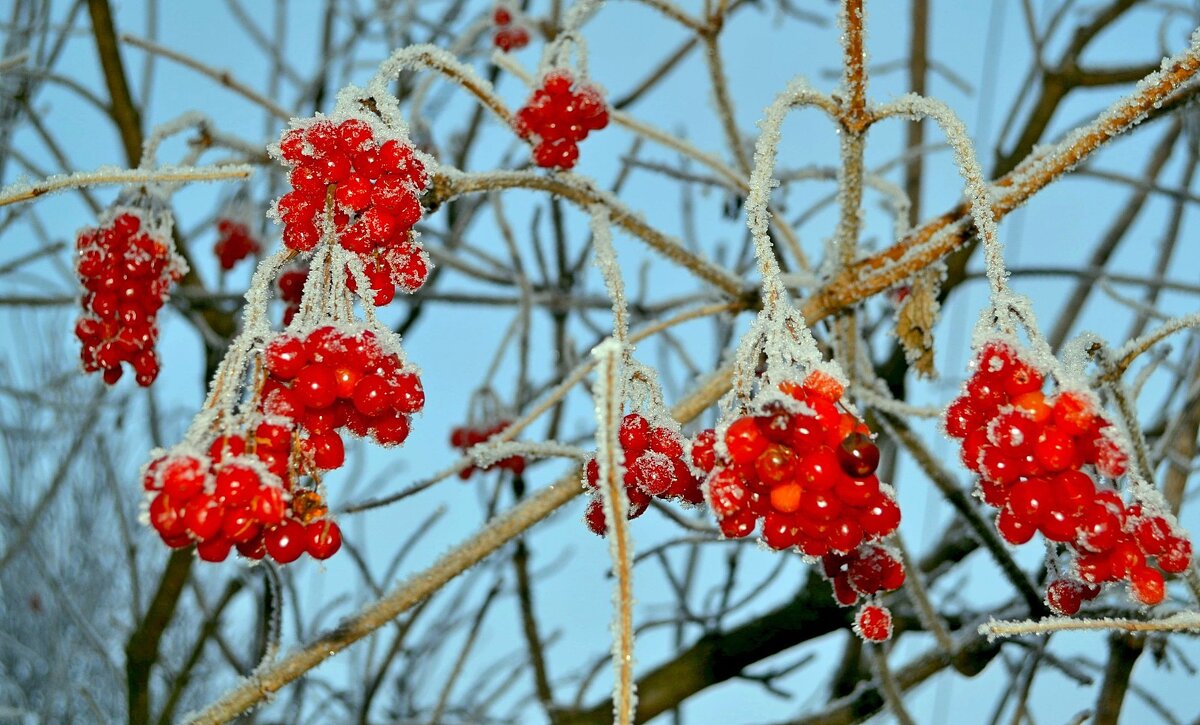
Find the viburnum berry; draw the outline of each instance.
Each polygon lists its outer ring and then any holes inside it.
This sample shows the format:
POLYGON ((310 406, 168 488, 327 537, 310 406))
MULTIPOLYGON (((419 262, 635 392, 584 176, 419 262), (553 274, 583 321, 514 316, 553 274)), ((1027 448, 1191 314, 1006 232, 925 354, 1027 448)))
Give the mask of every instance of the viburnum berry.
MULTIPOLYGON (((651 498, 682 501, 691 505, 704 502, 700 479, 687 464, 683 436, 666 426, 656 426, 646 417, 637 413, 630 413, 624 416, 618 430, 618 438, 625 470, 623 484, 629 504, 628 519, 638 518, 645 511, 651 498)), ((584 520, 588 528, 599 535, 604 535, 602 499, 599 489, 599 466, 593 457, 585 467, 584 484, 594 493, 584 520)))
MULTIPOLYGON (((297 124, 284 133, 276 154, 291 170, 292 190, 277 201, 272 213, 284 224, 283 240, 286 247, 301 252, 311 251, 320 243, 326 221, 331 223, 338 244, 358 256, 375 305, 385 305, 393 298, 397 288, 411 293, 423 285, 431 265, 412 228, 422 216, 420 194, 430 185, 425 164, 405 138, 397 136, 387 137, 366 118, 318 118, 297 124)), ((347 285, 354 291, 358 282, 347 268, 347 285)))
POLYGON ((1030 541, 1036 532, 1061 545, 1072 560, 1067 576, 1054 580, 1047 589, 1047 602, 1057 614, 1074 614, 1082 601, 1098 595, 1102 584, 1126 580, 1134 597, 1145 605, 1157 604, 1165 597, 1164 573, 1180 573, 1190 564, 1191 544, 1164 516, 1147 513, 1139 503, 1127 506, 1119 494, 1088 471, 1106 479, 1123 476, 1129 459, 1117 441, 1114 428, 1085 392, 1063 389, 1049 396, 1041 391, 1046 377, 1010 343, 996 339, 985 344, 976 357, 973 373, 964 385, 963 394, 948 406, 945 416, 946 433, 962 441, 962 462, 981 475, 976 488, 984 501, 1000 509, 995 521, 999 534, 1014 546, 1030 541), (1178 557, 1167 544, 1174 541, 1185 553, 1178 557))
POLYGON ((494 46, 505 52, 521 49, 529 44, 530 34, 523 22, 514 17, 514 10, 505 3, 498 3, 493 12, 493 22, 496 27, 493 37, 494 46))
POLYGON ((220 218, 217 222, 218 239, 214 246, 214 253, 217 257, 222 270, 231 270, 241 260, 261 252, 261 247, 257 239, 251 232, 246 223, 227 218, 220 218))
POLYGON ((424 393, 418 376, 399 354, 385 350, 375 333, 369 330, 343 330, 328 325, 311 330, 306 337, 284 334, 272 338, 264 348, 264 361, 268 376, 261 393, 263 413, 284 419, 303 436, 302 447, 318 469, 328 470, 340 467, 344 461, 344 444, 337 430, 344 428, 357 435, 370 435, 381 445, 395 445, 407 439, 411 416, 424 408, 424 393))
POLYGON ((736 524, 721 528, 727 534, 750 535, 757 520, 763 520, 763 542, 775 549, 796 547, 808 556, 821 557, 832 551, 845 553, 892 533, 899 524, 899 511, 889 489, 883 488, 874 473, 879 463, 879 451, 859 420, 837 408, 843 393, 842 385, 824 372, 813 372, 800 384, 788 381, 778 387, 796 402, 791 411, 780 400, 766 404, 758 415, 743 415, 729 425, 722 440, 727 460, 718 459, 714 452, 708 480, 708 500, 719 521, 736 516, 736 524))
MULTIPOLYGON (((502 432, 511 425, 511 420, 501 419, 490 424, 474 426, 468 425, 456 427, 450 433, 450 444, 464 452, 476 445, 487 442, 490 438, 502 432)), ((459 477, 463 480, 467 480, 477 471, 485 472, 492 470, 496 467, 507 470, 519 475, 524 471, 526 463, 524 456, 509 456, 484 467, 468 466, 459 472, 459 477)))
POLYGON ((268 556, 279 563, 290 563, 306 552, 314 559, 329 559, 341 546, 341 533, 336 523, 326 518, 328 510, 318 492, 296 487, 286 465, 278 474, 266 463, 282 455, 286 461, 291 449, 291 437, 273 435, 276 424, 263 422, 256 427, 266 435, 255 435, 249 444, 240 437, 221 436, 210 445, 207 456, 182 448, 156 456, 144 469, 149 502, 149 523, 169 546, 178 547, 194 543, 200 559, 212 562, 224 561, 235 546, 240 555, 254 560, 268 556), (212 452, 224 451, 218 460, 212 452))
POLYGON ((533 157, 535 163, 544 168, 571 169, 577 162, 579 153, 578 145, 590 132, 602 129, 608 124, 609 114, 607 106, 599 90, 590 84, 578 83, 567 69, 556 69, 546 74, 527 102, 515 115, 514 126, 519 136, 534 144, 533 157))
POLYGON ((175 253, 171 233, 171 218, 162 201, 144 194, 124 198, 104 214, 98 227, 81 229, 76 238, 77 258, 76 267, 84 292, 81 298, 82 313, 74 328, 81 345, 81 361, 85 372, 101 371, 105 383, 114 384, 122 377, 122 364, 128 364, 134 370, 136 382, 144 387, 154 383, 161 366, 154 346, 158 337, 157 314, 165 303, 171 284, 181 279, 186 270, 186 263, 175 253))
POLYGON ((887 608, 877 605, 865 605, 860 609, 855 618, 854 628, 857 634, 865 640, 875 642, 882 642, 891 639, 893 627, 892 615, 887 608))
POLYGON ((299 310, 303 289, 308 273, 307 268, 294 268, 285 270, 276 278, 276 286, 279 293, 279 297, 286 305, 282 320, 284 326, 290 325, 295 315, 299 310))

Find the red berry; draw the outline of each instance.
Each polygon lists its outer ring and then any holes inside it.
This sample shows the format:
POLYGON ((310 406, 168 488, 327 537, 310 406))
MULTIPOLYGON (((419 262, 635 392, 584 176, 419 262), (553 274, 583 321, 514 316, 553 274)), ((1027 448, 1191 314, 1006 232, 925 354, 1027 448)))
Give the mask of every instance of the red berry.
POLYGON ((289 380, 296 376, 304 366, 307 360, 304 344, 297 338, 289 336, 282 336, 274 339, 267 347, 265 353, 265 364, 270 374, 281 380, 289 380))
POLYGON ((1074 582, 1064 579, 1058 579, 1048 585, 1046 593, 1046 602, 1055 613, 1062 615, 1070 616, 1078 612, 1082 602, 1082 587, 1074 582))
POLYGON ((627 455, 636 457, 642 453, 649 445, 650 426, 648 421, 640 415, 632 413, 624 416, 618 430, 618 437, 620 444, 627 455))
POLYGON ((223 522, 224 511, 221 505, 214 496, 207 494, 198 494, 187 503, 184 514, 184 522, 189 533, 198 540, 203 541, 215 536, 220 532, 223 522))
POLYGON ((174 500, 185 502, 203 490, 206 480, 206 475, 202 462, 189 456, 170 460, 163 467, 162 474, 162 482, 163 492, 171 496, 174 500))
POLYGON ((1153 606, 1162 602, 1165 596, 1165 581, 1163 575, 1158 571, 1149 567, 1141 566, 1130 571, 1129 577, 1133 592, 1139 601, 1148 606, 1153 606))
POLYGON ((887 608, 875 605, 868 605, 861 608, 855 618, 855 630, 862 638, 868 641, 879 642, 887 641, 892 636, 892 617, 890 612, 887 608))
POLYGON ((869 436, 858 432, 854 432, 845 437, 837 448, 838 459, 844 471, 850 476, 857 478, 864 478, 873 474, 878 466, 880 455, 879 449, 871 440, 869 436))
POLYGON ((593 497, 589 502, 584 517, 585 523, 590 532, 603 537, 607 531, 607 526, 603 507, 603 503, 599 497, 593 497))
POLYGON ((328 520, 319 520, 308 524, 305 528, 305 548, 309 555, 315 559, 322 560, 328 559, 340 549, 342 541, 340 529, 336 523, 328 520))
POLYGON ((737 463, 751 463, 765 450, 769 442, 762 434, 753 418, 749 417, 743 417, 731 424, 725 436, 726 446, 732 459, 737 463))
POLYGON ((293 562, 306 550, 306 535, 305 528, 300 524, 291 520, 287 520, 266 531, 264 538, 266 552, 272 559, 281 564, 293 562))
POLYGON ((196 549, 197 554, 202 560, 210 562, 220 562, 225 560, 228 556, 233 546, 234 542, 227 538, 219 537, 199 542, 196 549))
POLYGON ((304 442, 306 450, 312 457, 314 465, 318 468, 325 470, 339 469, 345 462, 345 451, 343 442, 340 436, 333 429, 310 434, 304 442))

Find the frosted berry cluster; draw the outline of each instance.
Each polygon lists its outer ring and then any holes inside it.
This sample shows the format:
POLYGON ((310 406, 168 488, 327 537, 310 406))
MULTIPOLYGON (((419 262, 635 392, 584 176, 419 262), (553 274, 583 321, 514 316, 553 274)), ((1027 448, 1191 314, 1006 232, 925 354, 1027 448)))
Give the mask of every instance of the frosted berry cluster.
POLYGON ((608 124, 609 116, 607 107, 598 89, 588 84, 576 83, 570 71, 560 69, 547 73, 526 104, 516 114, 515 129, 520 136, 534 144, 533 159, 538 166, 545 168, 569 169, 574 167, 579 157, 578 145, 590 132, 602 129, 608 124))
POLYGON ((1166 592, 1163 572, 1180 573, 1190 564, 1191 543, 1164 518, 1143 510, 1141 504, 1126 505, 1119 494, 1107 484, 1098 485, 1089 471, 1112 480, 1127 471, 1127 457, 1115 440, 1115 429, 1084 393, 1066 390, 1047 397, 1042 391, 1045 375, 1023 358, 1008 343, 993 341, 984 346, 977 357, 975 370, 964 386, 964 393, 946 409, 946 432, 962 441, 962 463, 979 475, 978 492, 985 502, 999 509, 996 526, 1003 539, 1015 545, 1026 543, 1039 531, 1050 541, 1064 545, 1073 556, 1074 577, 1079 582, 1051 583, 1047 599, 1052 608, 1066 615, 1078 610, 1080 601, 1095 596, 1101 583, 1129 581, 1135 598, 1148 606, 1161 602, 1166 592), (1158 569, 1149 561, 1154 556, 1158 569))
POLYGON ((299 311, 303 290, 308 274, 308 268, 292 268, 283 271, 277 278, 275 282, 280 298, 286 305, 283 313, 282 322, 284 326, 289 325, 294 317, 299 311))
POLYGON ((863 422, 838 407, 843 392, 841 384, 822 372, 812 372, 802 385, 785 381, 779 388, 800 405, 790 406, 779 400, 768 403, 759 415, 746 415, 732 422, 724 436, 725 457, 717 461, 707 481, 707 498, 724 534, 729 538, 746 537, 762 522, 761 538, 769 547, 779 550, 796 547, 806 555, 819 558, 831 552, 852 552, 862 543, 874 541, 895 531, 901 516, 889 487, 882 486, 875 474, 880 454, 863 422))
MULTIPOLYGON (((680 434, 666 427, 652 425, 648 419, 636 413, 624 415, 617 434, 622 451, 624 468, 623 482, 628 502, 627 517, 632 520, 642 515, 648 507, 651 499, 678 500, 693 504, 704 503, 700 480, 684 460, 684 440, 680 434)), ((599 465, 593 457, 585 466, 585 483, 592 495, 584 516, 586 527, 596 535, 605 536, 607 526, 599 484, 599 465)))
POLYGON ((903 584, 906 577, 901 561, 895 553, 881 545, 865 544, 846 554, 832 552, 822 556, 822 573, 831 582, 836 601, 842 606, 853 606, 861 601, 867 601, 859 610, 855 619, 855 630, 864 639, 872 641, 884 641, 890 638, 892 629, 892 619, 890 611, 885 607, 874 602, 878 594, 899 589, 903 584))
MULTIPOLYGON (((491 425, 477 426, 461 426, 453 428, 450 435, 450 444, 465 453, 468 449, 479 444, 487 442, 490 438, 504 431, 510 425, 512 421, 502 419, 491 425)), ((496 467, 507 470, 519 475, 524 471, 526 463, 524 456, 509 456, 493 464, 481 467, 470 465, 459 472, 459 477, 464 480, 468 479, 477 471, 486 472, 496 467)))
POLYGON ((240 261, 250 256, 259 254, 261 250, 259 242, 250 231, 247 224, 227 218, 221 218, 217 222, 218 239, 214 246, 214 253, 222 270, 231 270, 240 261))
POLYGON ((321 117, 284 133, 278 154, 292 169, 289 177, 292 189, 277 202, 276 213, 284 225, 283 242, 288 248, 301 252, 312 251, 321 240, 325 223, 331 224, 339 244, 359 257, 373 292, 373 303, 379 307, 392 301, 398 287, 409 293, 422 286, 429 271, 428 258, 411 230, 423 214, 418 195, 430 184, 425 167, 410 145, 392 137, 381 142, 367 123, 354 118, 338 122, 321 117))
POLYGON ((493 14, 493 21, 496 28, 493 37, 493 45, 506 53, 526 47, 530 40, 530 33, 523 24, 516 22, 510 8, 503 4, 498 4, 495 8, 493 14))
POLYGON ((150 496, 149 522, 167 545, 177 549, 195 543, 198 556, 204 561, 223 562, 234 547, 246 559, 261 559, 266 556, 281 564, 293 562, 305 553, 319 561, 331 557, 341 547, 341 533, 337 524, 326 516, 327 510, 316 491, 301 489, 292 490, 287 463, 291 446, 291 431, 288 427, 262 422, 248 438, 220 436, 213 442, 206 454, 176 451, 154 458, 144 470, 143 485, 150 496))
POLYGON ((122 362, 130 365, 140 386, 150 386, 161 369, 155 346, 158 336, 157 315, 167 299, 170 286, 181 278, 185 268, 183 261, 173 253, 169 224, 165 219, 150 223, 151 212, 132 206, 116 206, 98 228, 84 228, 77 235, 77 271, 84 289, 81 299, 82 313, 75 326, 75 334, 82 344, 81 359, 85 372, 101 371, 105 383, 114 384, 123 376, 122 362))
POLYGON ((380 344, 374 332, 365 329, 350 334, 331 326, 322 326, 303 337, 287 334, 276 336, 265 348, 264 361, 268 375, 261 392, 263 412, 292 422, 306 436, 300 441, 307 458, 319 471, 340 468, 345 460, 344 442, 338 430, 344 428, 354 435, 371 437, 379 444, 389 446, 403 443, 410 431, 410 416, 424 409, 425 396, 418 374, 398 355, 389 353, 380 344))

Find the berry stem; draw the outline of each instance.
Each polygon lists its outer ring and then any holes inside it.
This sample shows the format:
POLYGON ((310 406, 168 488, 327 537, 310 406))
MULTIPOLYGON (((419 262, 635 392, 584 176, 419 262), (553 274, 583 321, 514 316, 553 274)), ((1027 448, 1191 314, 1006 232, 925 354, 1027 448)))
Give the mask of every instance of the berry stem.
MULTIPOLYGON (((401 72, 408 69, 424 69, 437 71, 473 95, 507 127, 512 127, 512 114, 495 92, 491 83, 481 77, 470 67, 460 62, 449 52, 428 44, 420 44, 399 49, 381 64, 367 87, 371 97, 396 102, 387 89, 388 83, 401 72)), ((386 119, 396 121, 400 119, 386 119)))
POLYGON ((598 369, 595 391, 597 429, 596 438, 600 487, 609 537, 613 571, 616 580, 615 591, 613 662, 616 678, 614 694, 614 723, 625 725, 632 723, 635 709, 633 674, 634 634, 632 616, 633 597, 632 582, 632 543, 626 516, 629 505, 622 480, 624 473, 618 431, 621 422, 625 387, 625 361, 627 345, 611 337, 593 350, 598 369))

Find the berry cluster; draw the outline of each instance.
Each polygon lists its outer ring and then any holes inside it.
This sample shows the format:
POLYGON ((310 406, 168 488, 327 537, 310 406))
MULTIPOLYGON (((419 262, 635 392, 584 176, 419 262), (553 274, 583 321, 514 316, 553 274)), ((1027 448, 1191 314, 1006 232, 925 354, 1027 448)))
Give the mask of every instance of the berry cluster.
POLYGON ((227 218, 222 218, 217 221, 218 239, 214 247, 214 253, 217 257, 221 269, 230 270, 240 261, 251 255, 257 255, 261 251, 259 242, 251 233, 247 224, 227 218))
POLYGON ((776 550, 797 547, 807 556, 822 557, 832 551, 845 553, 894 532, 901 518, 889 487, 882 486, 875 474, 880 454, 862 421, 837 407, 844 389, 833 377, 819 371, 811 373, 801 386, 787 381, 778 387, 800 406, 778 399, 765 405, 760 415, 744 416, 732 422, 723 438, 728 459, 717 460, 708 479, 708 500, 724 534, 731 538, 749 536, 762 519, 762 541, 776 550))
POLYGON ((165 304, 171 284, 181 278, 186 267, 173 250, 167 218, 152 220, 150 211, 135 206, 116 206, 98 228, 84 228, 77 236, 77 271, 85 291, 81 299, 83 312, 75 327, 76 337, 82 342, 81 359, 85 372, 102 370, 105 383, 115 384, 123 374, 122 362, 133 367, 138 385, 150 386, 159 374, 160 362, 154 348, 158 336, 157 313, 165 304))
POLYGON ((264 361, 268 375, 261 392, 262 407, 265 414, 288 420, 305 434, 300 444, 305 457, 317 471, 341 468, 345 459, 344 443, 337 430, 343 427, 358 436, 371 435, 380 445, 391 446, 403 443, 410 431, 410 416, 424 409, 425 395, 415 369, 406 366, 402 356, 384 350, 374 332, 365 329, 351 335, 331 326, 323 326, 302 337, 285 334, 276 337, 265 348, 264 361))
POLYGON ((598 89, 588 84, 576 84, 571 73, 567 70, 559 69, 546 74, 540 87, 536 89, 526 104, 516 114, 515 129, 522 138, 534 143, 533 158, 537 165, 544 168, 569 169, 575 167, 579 154, 578 144, 591 132, 605 128, 609 119, 608 109, 598 89))
POLYGON ((1127 471, 1127 457, 1115 440, 1113 427, 1084 394, 1065 390, 1049 397, 1042 393, 1044 375, 1007 343, 993 341, 983 347, 962 395, 946 409, 946 432, 962 441, 962 463, 979 475, 978 490, 984 501, 1000 509, 996 522, 1000 535, 1015 546, 1028 542, 1038 530, 1049 540, 1062 544, 1074 555, 1075 574, 1085 586, 1052 583, 1047 600, 1056 611, 1069 614, 1078 609, 1079 601, 1096 595, 1093 585, 1128 580, 1137 599, 1148 606, 1159 603, 1165 595, 1163 571, 1178 574, 1190 564, 1191 543, 1163 517, 1147 514, 1138 503, 1127 506, 1113 488, 1099 485, 1083 468, 1090 467, 1102 477, 1117 478, 1127 471), (1148 557, 1156 557, 1160 571, 1149 566, 1148 557))
MULTIPOLYGON (((892 551, 880 545, 864 544, 847 554, 831 553, 822 556, 822 570, 825 577, 832 583, 835 599, 842 606, 853 606, 862 599, 870 602, 881 592, 892 591, 902 587, 906 577, 901 561, 892 551)), ((883 641, 890 638, 892 617, 888 608, 867 602, 857 613, 854 630, 864 639, 872 641, 883 641)))
MULTIPOLYGON (((648 419, 636 413, 624 415, 617 434, 622 449, 624 470, 623 482, 628 502, 627 518, 634 519, 643 514, 654 496, 665 500, 679 500, 692 504, 704 503, 701 482, 684 460, 684 441, 680 434, 664 426, 653 426, 648 419)), ((603 537, 608 530, 599 485, 599 466, 594 458, 588 461, 585 470, 585 481, 593 496, 586 510, 584 519, 588 530, 603 537)))
POLYGON ((279 297, 286 305, 282 319, 283 326, 289 325, 294 317, 299 311, 303 290, 308 274, 308 268, 292 268, 284 271, 278 276, 275 283, 279 293, 279 297))
MULTIPOLYGON (((512 423, 508 420, 500 420, 489 426, 460 426, 453 429, 450 435, 450 445, 464 452, 476 445, 487 442, 491 437, 502 432, 512 423)), ((524 472, 526 462, 523 456, 510 456, 482 468, 472 465, 460 471, 459 476, 462 480, 467 480, 477 471, 487 472, 497 465, 503 469, 509 470, 518 475, 524 472)))
POLYGON ((331 557, 342 545, 339 525, 326 517, 327 510, 316 491, 291 488, 287 462, 291 445, 291 431, 287 427, 264 422, 258 425, 252 438, 218 436, 206 454, 176 451, 152 459, 143 474, 143 486, 150 495, 149 522, 169 547, 178 548, 196 543, 198 557, 214 563, 225 560, 234 546, 241 555, 250 559, 261 559, 266 556, 281 564, 293 562, 305 553, 320 561, 331 557))
POLYGON ((505 52, 521 49, 528 45, 530 38, 529 32, 522 24, 515 22, 512 11, 506 5, 500 4, 495 7, 493 14, 493 19, 496 29, 493 38, 494 46, 505 52))
POLYGON ((373 292, 374 305, 384 306, 394 298, 397 286, 410 293, 423 285, 429 269, 428 258, 411 230, 423 214, 418 195, 430 184, 425 167, 410 145, 394 137, 380 142, 369 123, 354 118, 338 122, 321 118, 285 132, 279 147, 279 156, 291 167, 290 178, 292 190, 278 201, 275 211, 284 225, 283 240, 286 247, 304 253, 319 245, 327 215, 340 245, 358 256, 373 292))

